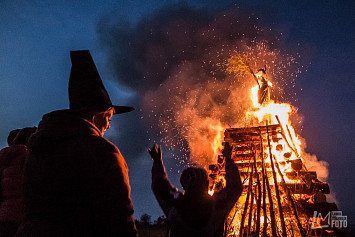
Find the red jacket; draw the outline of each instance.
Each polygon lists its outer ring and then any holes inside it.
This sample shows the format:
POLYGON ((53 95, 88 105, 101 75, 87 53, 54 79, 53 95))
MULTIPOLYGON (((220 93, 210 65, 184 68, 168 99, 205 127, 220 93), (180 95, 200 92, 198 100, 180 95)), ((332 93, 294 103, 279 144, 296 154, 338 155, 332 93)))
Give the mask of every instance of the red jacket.
POLYGON ((17 145, 12 145, 8 147, 4 148, 0 151, 1 194, 0 217, 0 222, 12 222, 21 223, 23 219, 24 212, 21 183, 22 183, 22 175, 23 167, 27 154, 27 149, 25 145, 19 144, 17 145))

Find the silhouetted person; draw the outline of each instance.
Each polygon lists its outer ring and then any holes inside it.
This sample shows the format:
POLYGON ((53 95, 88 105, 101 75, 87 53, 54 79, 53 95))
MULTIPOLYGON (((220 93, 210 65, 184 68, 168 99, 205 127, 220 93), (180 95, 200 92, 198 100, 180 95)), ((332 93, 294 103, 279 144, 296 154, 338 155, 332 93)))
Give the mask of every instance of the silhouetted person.
POLYGON ((172 237, 198 237, 223 236, 224 221, 238 199, 242 192, 242 185, 237 167, 231 158, 231 148, 227 142, 222 154, 226 157, 226 187, 210 196, 208 193, 208 179, 207 172, 201 168, 191 167, 184 170, 180 179, 181 184, 185 192, 180 192, 169 182, 162 159, 162 152, 160 147, 156 145, 148 150, 153 160, 152 175, 152 189, 157 200, 167 218, 168 226, 168 231, 167 236, 172 237))
POLYGON ((13 130, 9 133, 7 141, 9 146, 0 150, 0 175, 1 179, 0 208, 0 237, 9 237, 15 234, 24 217, 24 208, 22 192, 22 180, 23 166, 28 153, 26 145, 29 138, 35 131, 37 127, 30 127, 26 128, 13 130))
POLYGON ((44 115, 38 127, 38 131, 32 136, 28 144, 29 156, 25 166, 24 181, 24 195, 26 207, 25 223, 21 227, 16 236, 54 237, 87 236, 137 236, 133 214, 134 210, 130 196, 130 189, 127 165, 118 148, 111 142, 103 138, 104 131, 109 128, 109 122, 113 114, 125 113, 135 109, 131 107, 113 105, 97 71, 94 63, 88 50, 71 52, 72 67, 69 82, 69 93, 70 109, 55 111, 44 115))

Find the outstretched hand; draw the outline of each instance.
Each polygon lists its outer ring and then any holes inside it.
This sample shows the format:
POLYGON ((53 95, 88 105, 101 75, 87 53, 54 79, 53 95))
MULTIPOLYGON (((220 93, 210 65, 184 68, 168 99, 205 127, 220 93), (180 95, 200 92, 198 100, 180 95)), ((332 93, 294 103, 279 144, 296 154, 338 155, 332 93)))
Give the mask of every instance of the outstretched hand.
POLYGON ((222 151, 223 156, 227 159, 225 160, 231 160, 232 150, 233 150, 233 146, 230 146, 230 145, 227 141, 224 146, 224 149, 222 151))
POLYGON ((161 147, 159 145, 155 144, 151 147, 153 148, 148 149, 148 151, 150 155, 154 162, 155 161, 161 161, 162 159, 162 154, 161 147))

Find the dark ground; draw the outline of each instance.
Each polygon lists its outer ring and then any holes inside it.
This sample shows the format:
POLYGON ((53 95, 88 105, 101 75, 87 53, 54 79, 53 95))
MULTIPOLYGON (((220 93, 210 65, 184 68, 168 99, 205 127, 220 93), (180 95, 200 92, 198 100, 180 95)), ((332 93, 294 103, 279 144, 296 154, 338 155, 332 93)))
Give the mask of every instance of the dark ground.
POLYGON ((165 237, 166 231, 166 226, 164 225, 137 225, 138 232, 138 236, 141 237, 165 237))

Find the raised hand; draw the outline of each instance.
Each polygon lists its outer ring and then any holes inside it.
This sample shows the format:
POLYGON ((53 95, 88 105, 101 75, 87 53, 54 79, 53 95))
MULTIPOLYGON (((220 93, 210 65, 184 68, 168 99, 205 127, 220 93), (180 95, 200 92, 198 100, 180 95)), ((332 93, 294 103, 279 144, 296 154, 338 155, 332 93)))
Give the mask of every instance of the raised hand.
POLYGON ((222 151, 223 156, 227 159, 225 160, 230 160, 231 158, 233 147, 234 146, 230 146, 230 145, 227 141, 224 145, 224 149, 222 151))
POLYGON ((154 162, 155 161, 161 161, 162 159, 162 154, 161 147, 159 145, 155 144, 151 147, 153 148, 148 149, 148 151, 150 155, 154 162))

